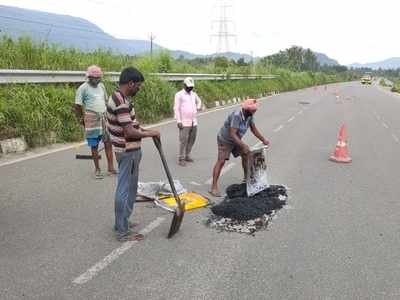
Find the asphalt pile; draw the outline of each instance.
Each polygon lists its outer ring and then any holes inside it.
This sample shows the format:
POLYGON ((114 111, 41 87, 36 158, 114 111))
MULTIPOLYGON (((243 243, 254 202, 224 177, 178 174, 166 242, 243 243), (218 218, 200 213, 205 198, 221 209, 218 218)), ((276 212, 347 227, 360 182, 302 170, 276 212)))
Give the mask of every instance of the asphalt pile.
POLYGON ((246 191, 246 184, 233 184, 226 189, 227 195, 223 201, 211 207, 212 214, 206 222, 209 226, 218 230, 252 234, 259 230, 267 228, 268 224, 279 210, 286 204, 287 197, 287 188, 281 185, 271 185, 266 189, 251 197, 248 197, 246 191))

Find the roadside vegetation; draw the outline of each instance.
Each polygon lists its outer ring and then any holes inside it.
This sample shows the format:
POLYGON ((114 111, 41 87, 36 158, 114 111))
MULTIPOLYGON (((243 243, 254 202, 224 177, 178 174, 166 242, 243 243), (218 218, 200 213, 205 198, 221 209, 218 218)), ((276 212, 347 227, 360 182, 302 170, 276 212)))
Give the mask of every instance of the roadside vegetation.
MULTIPOLYGON (((393 69, 383 70, 381 69, 373 71, 376 76, 382 77, 392 82, 392 86, 391 91, 394 92, 400 93, 400 68, 398 69, 393 69)), ((385 80, 383 78, 380 83, 381 85, 386 84, 383 86, 388 86, 385 80)))
POLYGON ((390 90, 393 92, 395 92, 400 93, 400 80, 397 80, 393 85, 392 89, 390 90))
MULTIPOLYGON (((269 58, 265 58, 253 63, 241 59, 237 61, 229 60, 223 57, 187 60, 182 58, 174 59, 165 51, 152 56, 136 56, 118 55, 106 50, 99 50, 91 53, 87 53, 74 49, 65 49, 44 43, 34 43, 28 37, 15 40, 3 36, 0 40, 0 68, 7 69, 85 70, 89 64, 97 64, 105 71, 118 71, 127 66, 135 66, 145 74, 146 80, 141 91, 135 99, 138 117, 141 122, 147 124, 171 117, 174 94, 182 87, 182 83, 166 82, 148 73, 167 72, 190 73, 261 74, 272 74, 277 75, 276 79, 259 80, 196 81, 196 90, 207 107, 213 107, 215 101, 232 99, 234 97, 257 97, 273 92, 283 92, 321 84, 353 80, 359 75, 346 69, 321 67, 311 58, 313 53, 305 50, 304 53, 312 63, 302 64, 295 63, 294 59, 305 61, 302 56, 294 56, 287 62, 281 64, 269 58)), ((0 86, 0 139, 23 136, 30 147, 34 147, 56 142, 69 142, 82 140, 83 132, 71 110, 74 102, 77 84, 9 84, 0 86)), ((115 83, 109 82, 104 78, 108 94, 115 88, 115 83)))

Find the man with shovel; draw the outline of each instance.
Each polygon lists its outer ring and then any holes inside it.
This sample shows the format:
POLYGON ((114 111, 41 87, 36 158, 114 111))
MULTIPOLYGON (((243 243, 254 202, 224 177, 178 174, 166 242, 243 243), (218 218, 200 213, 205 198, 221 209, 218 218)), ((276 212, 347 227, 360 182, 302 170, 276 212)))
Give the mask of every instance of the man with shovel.
POLYGON ((136 199, 139 173, 139 166, 142 154, 141 149, 141 138, 159 137, 160 133, 155 130, 148 130, 141 128, 136 118, 133 104, 131 97, 135 96, 140 89, 141 85, 144 81, 142 73, 133 67, 129 67, 122 70, 119 80, 119 89, 113 92, 109 99, 107 107, 107 112, 108 128, 111 140, 114 147, 119 169, 117 186, 115 196, 115 228, 118 241, 131 241, 143 239, 143 235, 130 230, 137 224, 131 223, 128 221, 133 211, 134 205, 136 199))
POLYGON ((244 174, 244 181, 247 177, 247 161, 251 150, 249 146, 241 140, 249 127, 254 135, 265 145, 269 145, 269 141, 263 137, 263 136, 258 130, 255 124, 254 115, 258 108, 259 104, 256 99, 248 99, 241 103, 241 109, 233 112, 227 118, 219 132, 217 137, 218 151, 218 159, 213 169, 213 180, 210 194, 216 197, 220 197, 222 196, 218 188, 218 180, 222 169, 226 160, 229 160, 231 154, 235 157, 240 155, 242 160, 242 166, 244 174))

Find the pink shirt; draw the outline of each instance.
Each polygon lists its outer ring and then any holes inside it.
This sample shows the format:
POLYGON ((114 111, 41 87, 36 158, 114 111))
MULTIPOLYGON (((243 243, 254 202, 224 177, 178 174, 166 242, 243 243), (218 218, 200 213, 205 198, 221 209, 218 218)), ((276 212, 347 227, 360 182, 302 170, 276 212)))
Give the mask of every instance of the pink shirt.
POLYGON ((193 91, 189 94, 183 89, 176 93, 175 97, 174 108, 175 118, 177 121, 177 123, 182 123, 183 126, 188 127, 197 125, 197 111, 201 109, 201 104, 202 104, 201 100, 197 94, 193 91))

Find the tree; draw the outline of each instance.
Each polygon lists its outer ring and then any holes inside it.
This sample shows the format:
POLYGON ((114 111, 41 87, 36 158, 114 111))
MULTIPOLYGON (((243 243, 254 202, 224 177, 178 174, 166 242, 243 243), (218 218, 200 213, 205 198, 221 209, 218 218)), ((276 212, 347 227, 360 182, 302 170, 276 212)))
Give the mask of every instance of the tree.
POLYGON ((286 50, 287 54, 288 62, 288 68, 294 71, 300 71, 302 70, 302 66, 304 62, 303 59, 303 49, 300 47, 296 46, 292 46, 292 47, 286 50))
POLYGON ((236 63, 238 66, 246 66, 249 64, 247 63, 246 63, 243 57, 242 57, 238 59, 236 63))
POLYGON ((319 67, 319 63, 318 63, 316 55, 309 49, 306 49, 304 52, 304 61, 303 65, 302 70, 313 71, 317 71, 319 67))
POLYGON ((222 69, 224 71, 228 68, 229 64, 229 62, 227 58, 222 56, 218 57, 214 57, 216 58, 214 60, 215 68, 220 69, 222 69))

